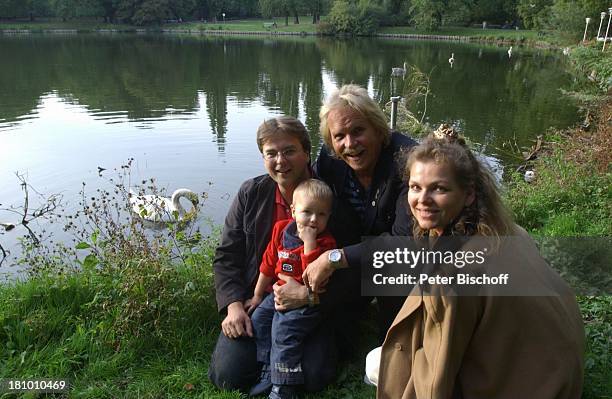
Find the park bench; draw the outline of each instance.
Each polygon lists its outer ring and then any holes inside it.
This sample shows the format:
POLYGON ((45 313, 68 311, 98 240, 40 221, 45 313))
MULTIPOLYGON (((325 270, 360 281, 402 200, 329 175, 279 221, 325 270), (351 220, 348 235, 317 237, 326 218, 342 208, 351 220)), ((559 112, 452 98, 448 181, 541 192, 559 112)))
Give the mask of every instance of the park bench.
POLYGON ((276 22, 265 22, 264 21, 263 26, 265 29, 277 28, 277 26, 276 22))

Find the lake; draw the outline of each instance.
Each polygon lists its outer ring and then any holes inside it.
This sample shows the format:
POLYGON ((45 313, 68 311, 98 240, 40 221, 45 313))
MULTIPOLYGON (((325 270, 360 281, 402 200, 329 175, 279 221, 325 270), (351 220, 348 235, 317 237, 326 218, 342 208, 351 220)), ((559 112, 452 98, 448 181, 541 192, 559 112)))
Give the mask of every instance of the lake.
MULTIPOLYGON (((255 130, 264 119, 285 113, 299 117, 310 131, 315 150, 319 148, 318 113, 322 99, 336 87, 349 81, 365 86, 382 106, 406 81, 391 78, 391 68, 407 62, 431 76, 425 121, 435 126, 443 122, 452 123, 473 141, 481 144, 485 153, 507 164, 513 160, 507 153, 508 145, 529 146, 533 138, 551 127, 565 127, 577 121, 577 109, 559 90, 572 86, 561 53, 514 47, 511 59, 506 48, 463 43, 373 39, 342 40, 286 37, 265 38, 119 34, 108 35, 80 34, 76 35, 42 35, 0 36, 0 208, 21 204, 23 195, 14 172, 24 173, 32 187, 44 194, 61 193, 69 208, 77 205, 83 181, 91 192, 131 157, 133 182, 151 178, 170 192, 182 187, 209 194, 202 214, 220 224, 242 180, 265 172, 255 141, 255 130), (451 69, 448 60, 453 52, 455 61, 451 69), (98 166, 106 169, 99 178, 98 166)), ((3 246, 10 247, 21 232, 16 230, 0 235, 3 246)), ((408 107, 421 119, 424 109, 423 100, 408 107)), ((0 222, 17 221, 15 215, 0 210, 0 222)))

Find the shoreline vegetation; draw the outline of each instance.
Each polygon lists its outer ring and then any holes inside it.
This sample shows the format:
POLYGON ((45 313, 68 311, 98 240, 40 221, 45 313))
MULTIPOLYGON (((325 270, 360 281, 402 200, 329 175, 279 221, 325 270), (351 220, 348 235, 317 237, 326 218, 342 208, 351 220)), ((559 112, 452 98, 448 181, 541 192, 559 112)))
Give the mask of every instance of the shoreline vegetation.
MULTIPOLYGON (((82 215, 90 228, 74 232, 79 241, 74 248, 63 248, 58 252, 38 250, 32 243, 25 243, 23 260, 30 268, 30 279, 0 285, 0 378, 67 378, 72 382, 68 397, 119 397, 242 398, 238 392, 219 392, 209 383, 206 374, 211 353, 218 334, 221 319, 216 310, 211 266, 219 231, 205 237, 187 234, 178 228, 170 230, 167 237, 158 242, 148 243, 137 223, 118 230, 113 219, 104 219, 104 215, 111 215, 109 192, 94 201, 84 201, 82 215)), ((585 120, 580 125, 559 131, 543 132, 543 150, 525 165, 536 173, 535 181, 527 184, 519 171, 507 179, 507 203, 518 223, 534 235, 567 236, 612 236, 612 128, 612 58, 609 51, 602 54, 598 42, 585 46, 572 47, 570 53, 571 72, 577 78, 573 96, 583 105, 585 120)), ((585 325, 587 343, 583 399, 608 397, 612 389, 612 296, 578 297, 585 325)), ((371 398, 376 391, 362 382, 365 355, 375 342, 374 324, 365 321, 362 326, 365 333, 350 362, 341 365, 337 382, 323 392, 306 398, 371 398)))
MULTIPOLYGON (((166 24, 146 27, 123 24, 113 24, 98 22, 74 21, 62 22, 58 21, 20 22, 0 21, 0 34, 5 35, 40 34, 83 34, 87 33, 110 34, 122 33, 155 34, 228 35, 304 36, 327 36, 350 37, 354 35, 336 34, 321 31, 317 25, 308 23, 283 25, 280 20, 263 19, 230 20, 225 23, 187 22, 166 24)), ((554 36, 549 32, 530 30, 525 30, 465 27, 442 27, 434 31, 407 26, 381 27, 377 32, 354 36, 363 37, 397 38, 413 40, 438 40, 499 43, 508 44, 523 44, 538 47, 551 47, 550 40, 554 36)))

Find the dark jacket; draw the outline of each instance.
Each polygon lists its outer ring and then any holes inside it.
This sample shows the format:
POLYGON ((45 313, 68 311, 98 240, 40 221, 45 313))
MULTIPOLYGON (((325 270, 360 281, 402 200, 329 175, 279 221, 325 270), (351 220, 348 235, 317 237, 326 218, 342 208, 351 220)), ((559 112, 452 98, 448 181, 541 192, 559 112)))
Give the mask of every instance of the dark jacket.
MULTIPOLYGON (((228 305, 236 301, 244 301, 252 297, 263 254, 271 238, 276 182, 268 175, 263 175, 245 181, 240 188, 226 216, 220 244, 217 248, 213 265, 217 303, 219 312, 224 311, 228 305)), ((342 270, 334 274, 328 286, 326 293, 320 296, 322 312, 334 308, 348 299, 345 294, 349 286, 354 287, 358 282, 355 272, 351 270, 342 270)))
POLYGON ((349 175, 350 167, 343 161, 331 155, 327 147, 323 146, 314 166, 315 173, 332 188, 336 199, 330 223, 330 229, 340 246, 344 247, 345 254, 351 268, 359 268, 361 252, 359 245, 353 245, 360 243, 363 236, 377 236, 384 233, 391 233, 397 235, 411 235, 411 225, 407 203, 407 187, 403 180, 403 171, 405 164, 405 154, 409 148, 417 144, 414 140, 400 133, 393 132, 389 144, 383 148, 375 168, 374 176, 369 192, 365 216, 365 223, 361 223, 360 218, 346 198, 342 194, 345 182, 349 175))
POLYGON ((242 184, 226 216, 220 245, 218 246, 213 264, 217 303, 219 311, 225 310, 228 305, 236 301, 244 301, 253 296, 253 291, 257 278, 262 256, 271 237, 276 183, 269 175, 262 175, 246 181, 242 184))

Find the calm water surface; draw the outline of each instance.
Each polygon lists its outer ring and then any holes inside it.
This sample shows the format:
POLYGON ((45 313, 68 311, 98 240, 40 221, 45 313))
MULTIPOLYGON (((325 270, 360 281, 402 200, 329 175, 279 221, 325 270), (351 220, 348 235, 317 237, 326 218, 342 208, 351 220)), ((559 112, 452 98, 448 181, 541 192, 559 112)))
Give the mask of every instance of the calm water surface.
MULTIPOLYGON (((486 153, 509 163, 509 159, 500 148, 508 142, 527 146, 532 138, 551 127, 566 127, 577 120, 576 107, 561 96, 559 89, 570 87, 569 77, 563 72, 563 61, 558 53, 515 48, 510 60, 505 49, 456 43, 388 40, 357 40, 347 41, 287 38, 280 39, 122 35, 105 36, 99 35, 47 36, 31 35, 0 38, 0 207, 19 204, 23 196, 14 172, 25 173, 30 184, 43 194, 62 193, 69 207, 76 206, 82 182, 92 191, 104 183, 97 173, 98 166, 112 170, 133 157, 133 181, 152 178, 169 191, 183 187, 209 194, 202 215, 220 223, 242 180, 265 172, 254 138, 256 128, 266 118, 283 113, 298 116, 306 125, 318 149, 318 112, 322 99, 336 87, 349 81, 365 86, 381 104, 387 103, 391 94, 401 93, 404 82, 390 79, 391 68, 406 62, 431 75, 431 93, 428 99, 426 120, 434 126, 442 122, 453 123, 469 137, 482 145, 486 153), (452 70, 447 61, 452 51, 456 60, 452 70)), ((8 245, 20 231, 0 235, 2 242, 8 245)), ((419 118, 424 108, 423 102, 410 105, 419 118)), ((13 221, 16 216, 0 211, 0 221, 13 221)))

